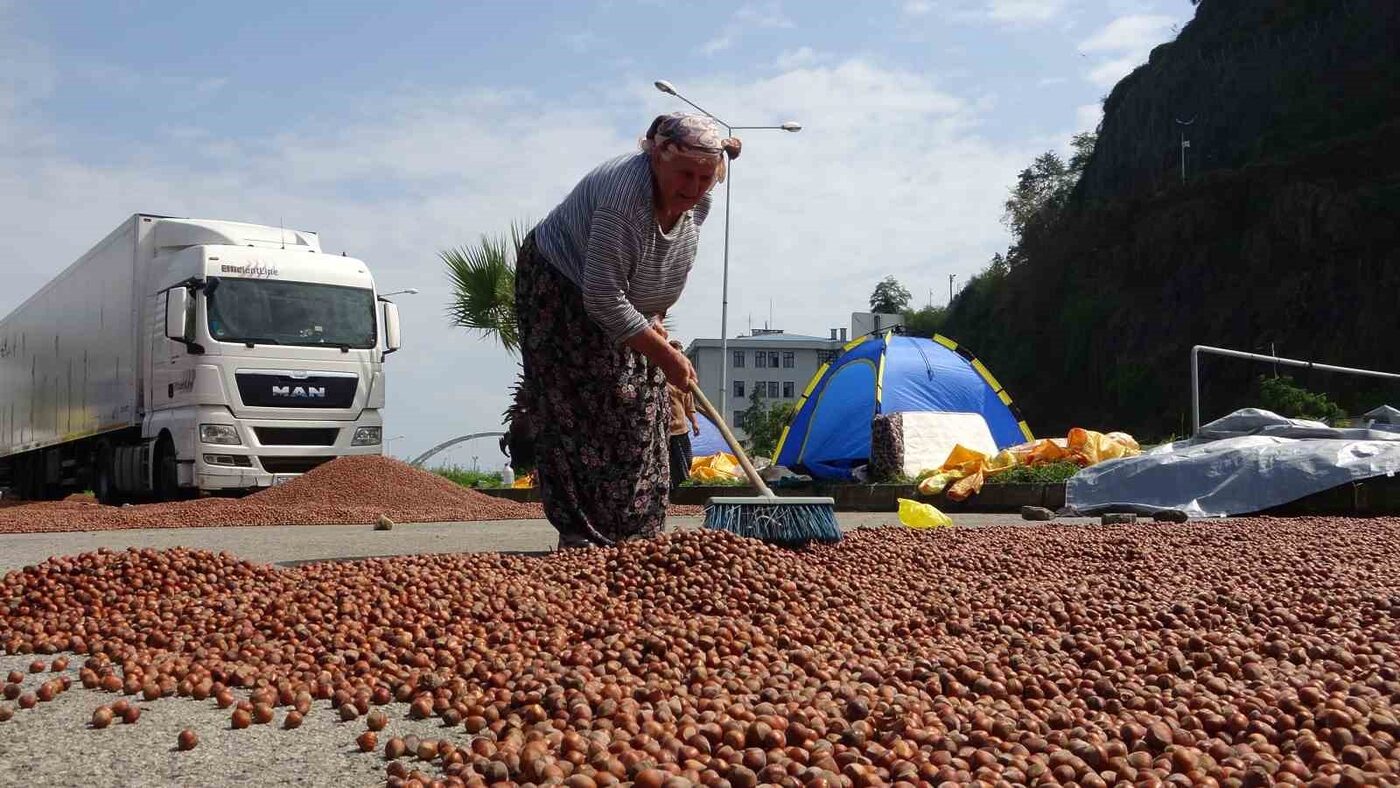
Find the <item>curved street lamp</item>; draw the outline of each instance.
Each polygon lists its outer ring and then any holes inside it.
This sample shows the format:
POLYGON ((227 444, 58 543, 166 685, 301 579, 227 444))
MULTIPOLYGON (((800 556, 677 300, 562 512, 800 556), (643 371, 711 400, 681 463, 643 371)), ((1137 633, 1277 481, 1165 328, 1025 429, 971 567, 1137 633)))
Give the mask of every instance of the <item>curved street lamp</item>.
MULTIPOLYGON (((729 234, 731 191, 733 175, 732 160, 728 165, 728 172, 726 180, 722 294, 721 338, 721 386, 719 394, 719 409, 721 416, 727 419, 727 401, 729 390, 728 372, 729 364, 727 345, 728 275, 729 265, 729 234)), ((665 80, 657 80, 653 84, 659 91, 680 99, 726 128, 728 134, 732 137, 734 130, 778 130, 795 133, 802 129, 802 125, 794 121, 788 121, 779 125, 733 126, 696 104, 678 92, 670 82, 665 80)))

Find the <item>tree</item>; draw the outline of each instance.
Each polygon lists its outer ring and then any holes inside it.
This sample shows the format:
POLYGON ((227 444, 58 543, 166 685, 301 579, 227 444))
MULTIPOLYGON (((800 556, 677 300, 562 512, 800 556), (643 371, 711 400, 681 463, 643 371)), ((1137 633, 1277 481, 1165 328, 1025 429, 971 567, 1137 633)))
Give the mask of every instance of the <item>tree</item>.
POLYGON ((880 313, 899 314, 905 310, 912 297, 909 291, 902 286, 893 276, 888 276, 875 287, 870 298, 870 307, 872 312, 880 313))
POLYGON ((917 310, 906 309, 903 313, 904 323, 906 333, 914 336, 925 337, 931 337, 942 330, 947 316, 947 308, 943 306, 927 306, 917 310))
MULTIPOLYGON (((508 353, 518 353, 520 339, 514 299, 515 287, 515 265, 529 224, 512 222, 509 236, 489 237, 484 234, 478 244, 439 251, 439 257, 447 267, 453 295, 448 310, 451 325, 477 331, 483 338, 494 337, 508 353)), ((526 383, 521 369, 512 388, 511 403, 503 414, 504 435, 500 441, 501 452, 509 456, 513 470, 522 476, 535 468, 534 445, 535 430, 529 420, 526 405, 526 383)))
POLYGON ((515 353, 520 345, 514 300, 515 284, 515 264, 526 232, 525 225, 512 223, 509 237, 501 236, 492 238, 483 234, 478 244, 453 248, 438 253, 447 267, 452 287, 452 300, 448 306, 452 325, 478 331, 483 338, 494 337, 508 352, 515 353))
POLYGON ((1083 132, 1073 136, 1070 143, 1073 150, 1069 164, 1070 174, 1076 184, 1082 175, 1094 151, 1098 135, 1094 132, 1083 132))
MULTIPOLYGON (((1071 141, 1072 153, 1068 164, 1054 151, 1047 151, 1036 158, 1030 166, 1019 173, 1017 182, 1004 206, 1003 222, 1013 233, 1017 246, 1033 226, 1050 224, 1059 216, 1092 156, 1097 138, 1093 131, 1076 134, 1071 141)), ((1013 249, 1012 258, 1017 256, 1013 249)))
POLYGON ((759 393, 762 389, 756 388, 750 398, 749 406, 740 414, 738 426, 747 436, 742 442, 745 451, 754 456, 771 456, 775 449, 784 429, 790 420, 795 410, 794 403, 769 403, 764 394, 759 393))

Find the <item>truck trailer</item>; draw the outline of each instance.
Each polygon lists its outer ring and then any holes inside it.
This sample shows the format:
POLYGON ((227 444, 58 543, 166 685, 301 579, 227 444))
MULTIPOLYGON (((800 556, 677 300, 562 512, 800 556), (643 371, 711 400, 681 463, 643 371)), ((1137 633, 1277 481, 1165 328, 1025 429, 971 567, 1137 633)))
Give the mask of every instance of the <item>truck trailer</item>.
POLYGON ((317 233, 246 223, 137 214, 130 217, 0 322, 0 484, 26 499, 43 501, 90 488, 102 503, 189 498, 203 492, 237 494, 282 483, 339 456, 383 453, 384 357, 400 348, 398 306, 378 294, 368 266, 357 257, 323 253, 317 233))

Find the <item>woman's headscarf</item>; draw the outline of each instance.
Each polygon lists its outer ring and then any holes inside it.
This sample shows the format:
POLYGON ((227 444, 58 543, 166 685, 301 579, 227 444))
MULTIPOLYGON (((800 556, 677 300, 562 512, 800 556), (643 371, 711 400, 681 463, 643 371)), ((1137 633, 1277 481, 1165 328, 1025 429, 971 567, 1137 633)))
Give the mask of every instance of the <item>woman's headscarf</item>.
POLYGON ((719 169, 719 180, 723 180, 723 154, 730 159, 736 158, 739 150, 736 139, 723 136, 723 127, 711 118, 698 114, 677 112, 655 118, 641 142, 641 148, 648 152, 657 152, 664 160, 676 156, 684 156, 704 161, 714 161, 719 169))

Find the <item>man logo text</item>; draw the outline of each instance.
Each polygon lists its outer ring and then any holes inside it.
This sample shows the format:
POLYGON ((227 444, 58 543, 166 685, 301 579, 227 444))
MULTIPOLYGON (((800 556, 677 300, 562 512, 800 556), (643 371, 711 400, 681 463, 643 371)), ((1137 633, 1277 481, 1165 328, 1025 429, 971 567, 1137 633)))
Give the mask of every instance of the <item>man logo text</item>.
POLYGON ((326 388, 314 386, 278 386, 274 385, 272 388, 272 395, 277 396, 295 398, 319 398, 324 399, 326 396, 326 388))

